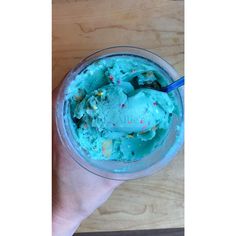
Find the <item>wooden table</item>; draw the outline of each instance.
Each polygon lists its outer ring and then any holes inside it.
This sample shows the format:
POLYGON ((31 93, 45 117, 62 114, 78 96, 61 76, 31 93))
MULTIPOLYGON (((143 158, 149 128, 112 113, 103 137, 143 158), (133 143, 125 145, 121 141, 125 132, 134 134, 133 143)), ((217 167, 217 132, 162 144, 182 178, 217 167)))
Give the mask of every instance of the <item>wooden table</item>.
MULTIPOLYGON (((145 48, 156 52, 162 57, 168 61, 182 74, 184 69, 184 2, 181 0, 53 0, 53 88, 55 88, 63 78, 65 74, 83 58, 96 50, 116 45, 132 45, 145 48)), ((184 223, 184 156, 182 150, 167 168, 152 176, 137 180, 126 182, 118 188, 107 202, 85 221, 81 225, 79 232, 149 229, 183 227, 184 223)))

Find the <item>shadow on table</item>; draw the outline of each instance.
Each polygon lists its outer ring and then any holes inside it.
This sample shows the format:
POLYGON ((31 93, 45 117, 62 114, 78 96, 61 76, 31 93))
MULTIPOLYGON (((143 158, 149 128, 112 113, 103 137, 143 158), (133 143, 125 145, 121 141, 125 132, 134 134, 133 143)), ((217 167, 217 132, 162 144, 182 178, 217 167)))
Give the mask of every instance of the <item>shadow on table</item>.
POLYGON ((169 229, 158 229, 146 230, 122 231, 104 232, 82 233, 77 233, 73 235, 76 236, 184 236, 184 228, 171 228, 169 229))

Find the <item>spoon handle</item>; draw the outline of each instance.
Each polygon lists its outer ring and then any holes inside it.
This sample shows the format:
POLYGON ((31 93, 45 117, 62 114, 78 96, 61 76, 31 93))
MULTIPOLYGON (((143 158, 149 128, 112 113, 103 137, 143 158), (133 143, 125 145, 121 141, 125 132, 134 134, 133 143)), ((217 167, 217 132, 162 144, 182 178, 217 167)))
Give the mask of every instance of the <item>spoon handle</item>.
POLYGON ((168 93, 174 90, 175 89, 176 89, 184 85, 184 76, 181 77, 181 78, 168 85, 165 87, 161 88, 162 93, 163 92, 167 92, 168 93))

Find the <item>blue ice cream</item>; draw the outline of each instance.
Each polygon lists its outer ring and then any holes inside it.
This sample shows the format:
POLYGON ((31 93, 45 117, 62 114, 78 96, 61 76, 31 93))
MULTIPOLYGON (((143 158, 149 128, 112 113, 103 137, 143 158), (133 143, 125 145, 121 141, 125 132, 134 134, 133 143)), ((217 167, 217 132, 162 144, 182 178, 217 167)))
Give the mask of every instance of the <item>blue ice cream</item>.
POLYGON ((103 58, 89 65, 80 73, 76 77, 67 88, 67 96, 66 98, 69 102, 69 111, 66 116, 75 140, 89 154, 90 158, 97 160, 130 161, 135 161, 140 159, 162 144, 172 121, 172 115, 175 110, 175 102, 173 97, 166 93, 156 90, 155 87, 167 85, 166 75, 168 75, 159 67, 153 63, 140 57, 123 55, 125 56, 115 56, 103 58))

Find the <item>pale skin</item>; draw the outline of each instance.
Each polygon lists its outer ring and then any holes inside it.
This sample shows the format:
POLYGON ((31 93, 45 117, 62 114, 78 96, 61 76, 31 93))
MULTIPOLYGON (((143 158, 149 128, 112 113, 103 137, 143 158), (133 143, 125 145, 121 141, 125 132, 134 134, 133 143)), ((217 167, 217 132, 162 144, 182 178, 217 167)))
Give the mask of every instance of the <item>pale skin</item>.
POLYGON ((55 104, 57 93, 57 89, 53 93, 53 140, 52 177, 53 181, 52 198, 52 236, 71 236, 76 230, 84 219, 86 219, 91 213, 105 202, 110 196, 115 188, 119 186, 122 182, 103 178, 93 174, 83 168, 76 163, 64 147, 59 139, 57 131, 55 127, 54 113, 55 109, 55 104))

